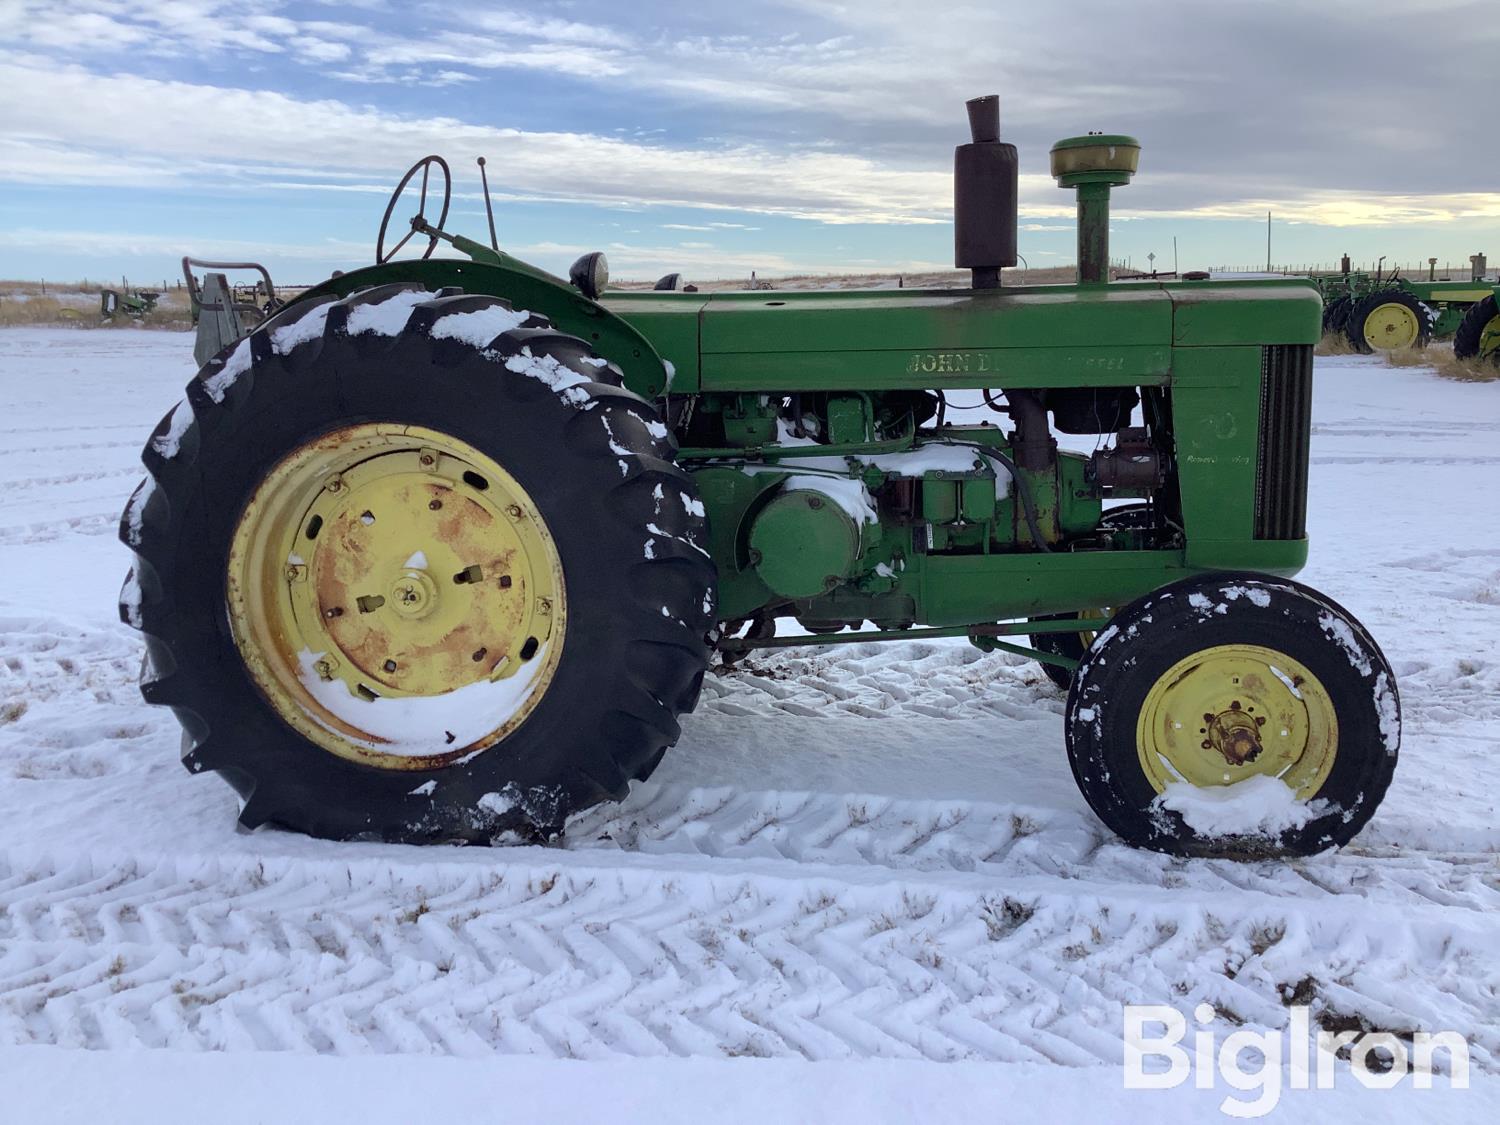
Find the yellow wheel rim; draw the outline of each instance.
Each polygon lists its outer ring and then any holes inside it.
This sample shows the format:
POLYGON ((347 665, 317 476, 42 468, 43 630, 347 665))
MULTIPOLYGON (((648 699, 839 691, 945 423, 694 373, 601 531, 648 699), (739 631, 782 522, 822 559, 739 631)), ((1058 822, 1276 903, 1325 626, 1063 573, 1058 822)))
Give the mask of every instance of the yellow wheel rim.
POLYGON ((1172 665, 1152 686, 1141 709, 1137 726, 1137 743, 1142 771, 1159 794, 1171 783, 1184 781, 1200 788, 1231 785, 1255 775, 1278 776, 1304 800, 1316 794, 1329 775, 1337 754, 1338 726, 1332 701, 1320 681, 1304 666, 1282 652, 1256 645, 1222 645, 1205 649, 1172 665))
POLYGON ((523 722, 545 693, 560 659, 566 618, 562 564, 547 525, 526 490, 494 460, 449 434, 412 426, 369 422, 337 430, 291 452, 272 469, 244 509, 232 538, 227 584, 229 617, 235 641, 255 684, 282 718, 313 743, 341 757, 388 769, 423 769, 444 765, 496 744, 523 722))
POLYGON ((1478 357, 1488 357, 1500 352, 1500 315, 1496 315, 1489 320, 1481 330, 1478 353, 1478 357))
POLYGON ((1421 327, 1417 313, 1401 303, 1389 302, 1377 306, 1365 319, 1363 331, 1366 342, 1374 349, 1391 350, 1413 346, 1420 337, 1421 327))
MULTIPOLYGON (((1088 609, 1079 611, 1077 615, 1080 620, 1089 620, 1106 621, 1113 615, 1111 609, 1088 609)), ((1085 630, 1077 634, 1085 652, 1089 650, 1097 636, 1097 630, 1085 630)))

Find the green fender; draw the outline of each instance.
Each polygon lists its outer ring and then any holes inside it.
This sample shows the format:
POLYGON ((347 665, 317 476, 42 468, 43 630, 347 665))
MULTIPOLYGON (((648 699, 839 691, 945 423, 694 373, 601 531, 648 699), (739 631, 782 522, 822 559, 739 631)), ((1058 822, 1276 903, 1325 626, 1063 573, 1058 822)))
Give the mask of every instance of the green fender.
POLYGON ((466 293, 490 295, 508 300, 516 308, 543 314, 560 330, 587 341, 599 353, 622 368, 626 388, 649 400, 661 395, 670 382, 667 368, 649 341, 629 323, 558 278, 503 254, 495 255, 485 247, 479 247, 498 261, 445 258, 403 260, 358 269, 335 276, 295 297, 291 305, 328 295, 342 297, 360 288, 399 282, 417 282, 433 290, 460 286, 466 293))

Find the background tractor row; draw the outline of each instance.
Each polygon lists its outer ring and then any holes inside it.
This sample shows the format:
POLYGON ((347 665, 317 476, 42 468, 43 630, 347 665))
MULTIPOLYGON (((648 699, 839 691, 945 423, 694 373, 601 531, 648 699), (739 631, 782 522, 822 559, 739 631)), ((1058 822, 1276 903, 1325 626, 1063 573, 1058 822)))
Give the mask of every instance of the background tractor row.
POLYGON ((1485 255, 1471 257, 1471 277, 1466 280, 1437 280, 1434 269, 1427 280, 1412 280, 1395 271, 1388 275, 1349 270, 1312 277, 1324 297, 1323 332, 1343 336, 1354 350, 1364 353, 1425 346, 1432 340, 1452 338, 1456 358, 1500 361, 1500 285, 1486 280, 1485 255))

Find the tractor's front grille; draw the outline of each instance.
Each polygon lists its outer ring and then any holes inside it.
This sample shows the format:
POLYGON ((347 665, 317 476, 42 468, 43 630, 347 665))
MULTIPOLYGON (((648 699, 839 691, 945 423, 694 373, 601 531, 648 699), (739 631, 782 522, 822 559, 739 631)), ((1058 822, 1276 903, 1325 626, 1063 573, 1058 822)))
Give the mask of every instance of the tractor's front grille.
POLYGON ((1257 539, 1290 540, 1305 538, 1313 356, 1312 345, 1280 345, 1263 347, 1261 397, 1258 442, 1255 508, 1255 535, 1257 539))

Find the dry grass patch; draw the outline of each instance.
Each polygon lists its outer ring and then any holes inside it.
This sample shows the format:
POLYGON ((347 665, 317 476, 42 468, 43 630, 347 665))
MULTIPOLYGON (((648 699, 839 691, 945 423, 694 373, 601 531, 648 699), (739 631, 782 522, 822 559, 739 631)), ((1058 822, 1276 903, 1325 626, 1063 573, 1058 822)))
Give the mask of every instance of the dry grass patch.
POLYGON ((1483 359, 1462 360, 1455 357, 1450 346, 1437 346, 1424 349, 1409 349, 1384 353, 1384 360, 1387 365, 1400 368, 1419 367, 1431 368, 1442 378, 1467 382, 1500 382, 1500 356, 1483 359))
POLYGON ((1315 347, 1314 354, 1318 356, 1339 356, 1360 354, 1350 345, 1346 336, 1342 332, 1336 333, 1325 333, 1315 347))
POLYGON ((0 326, 55 324, 67 319, 83 318, 83 311, 73 306, 65 306, 54 297, 29 296, 25 301, 0 296, 0 326))
POLYGON ((107 320, 100 315, 100 298, 98 289, 48 285, 45 295, 37 283, 0 282, 0 327, 63 325, 87 329, 139 327, 172 330, 190 330, 192 326, 191 312, 185 295, 171 290, 164 293, 155 309, 139 318, 132 318, 122 312, 107 320))

